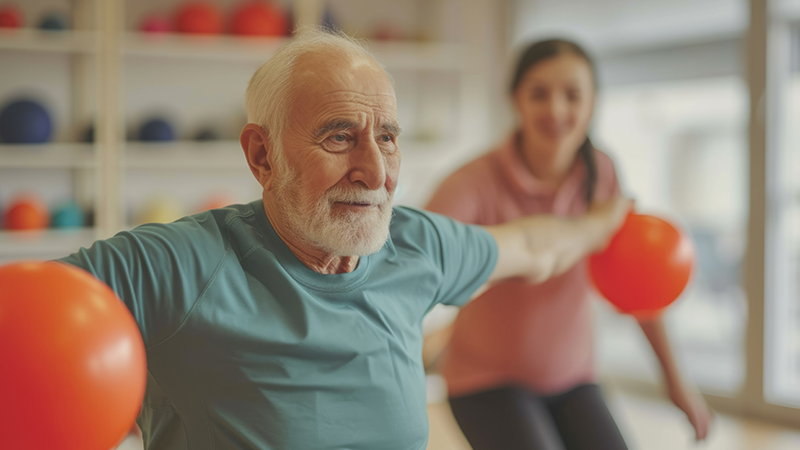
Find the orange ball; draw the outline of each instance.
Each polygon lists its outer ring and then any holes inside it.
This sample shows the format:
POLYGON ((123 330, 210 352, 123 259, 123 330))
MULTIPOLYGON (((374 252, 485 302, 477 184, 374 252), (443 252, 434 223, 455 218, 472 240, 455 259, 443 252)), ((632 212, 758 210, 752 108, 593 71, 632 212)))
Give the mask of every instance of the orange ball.
POLYGON ((223 15, 216 5, 211 3, 203 2, 189 2, 182 5, 177 12, 175 18, 175 29, 179 32, 183 33, 202 34, 218 34, 222 32, 224 27, 223 15))
POLYGON ((620 311, 644 318, 656 316, 679 297, 689 281, 694 263, 695 252, 691 240, 679 230, 664 220, 649 215, 630 214, 621 228, 604 251, 589 257, 589 272, 594 284, 602 295, 620 311))
POLYGON ((131 428, 139 412, 146 385, 146 362, 144 345, 136 323, 128 310, 111 289, 88 273, 67 264, 52 262, 23 262, 0 266, 0 341, 2 345, 2 369, 0 375, 0 432, 3 449, 107 450, 120 443, 131 428))
POLYGON ((10 230, 32 230, 46 228, 50 220, 47 208, 42 202, 33 197, 25 197, 17 200, 11 204, 5 213, 3 223, 3 227, 10 230))
POLYGON ((202 203, 198 209, 198 212, 208 211, 209 210, 222 208, 234 203, 232 199, 225 195, 217 195, 209 198, 203 203, 202 203))
POLYGON ((231 23, 231 31, 233 34, 253 36, 286 36, 289 32, 289 22, 286 16, 280 8, 270 2, 264 1, 251 1, 240 5, 234 13, 231 23))

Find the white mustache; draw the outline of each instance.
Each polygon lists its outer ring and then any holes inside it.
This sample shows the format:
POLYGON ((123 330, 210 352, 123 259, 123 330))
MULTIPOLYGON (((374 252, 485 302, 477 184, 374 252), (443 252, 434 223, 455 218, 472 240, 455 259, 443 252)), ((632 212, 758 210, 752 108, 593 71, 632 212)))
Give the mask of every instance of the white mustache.
POLYGON ((328 195, 328 200, 332 203, 366 204, 375 205, 381 205, 387 203, 392 199, 385 187, 383 187, 378 190, 372 190, 366 189, 360 190, 338 189, 330 191, 328 195))

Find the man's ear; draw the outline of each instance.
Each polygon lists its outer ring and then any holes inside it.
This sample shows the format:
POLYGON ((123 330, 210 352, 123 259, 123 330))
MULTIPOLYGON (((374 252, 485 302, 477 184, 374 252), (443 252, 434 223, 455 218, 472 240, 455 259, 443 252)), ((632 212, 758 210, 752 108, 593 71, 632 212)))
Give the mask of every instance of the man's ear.
POLYGON ((240 137, 240 143, 245 155, 251 171, 259 183, 266 189, 268 184, 275 174, 272 166, 269 161, 268 154, 272 151, 272 147, 268 132, 258 125, 253 123, 247 123, 241 132, 240 137))

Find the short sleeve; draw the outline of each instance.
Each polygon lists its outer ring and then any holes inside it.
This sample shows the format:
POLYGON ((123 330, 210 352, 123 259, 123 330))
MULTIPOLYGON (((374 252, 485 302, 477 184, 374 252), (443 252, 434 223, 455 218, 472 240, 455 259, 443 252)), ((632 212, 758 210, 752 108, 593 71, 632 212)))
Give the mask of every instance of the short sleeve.
POLYGON ((485 283, 496 265, 498 249, 494 237, 480 226, 464 224, 445 216, 433 213, 425 214, 437 232, 441 251, 439 257, 442 274, 442 283, 435 302, 445 304, 459 306, 467 303, 474 291, 485 283))
POLYGON ((97 241, 88 248, 83 248, 59 261, 84 269, 109 286, 126 305, 136 319, 145 342, 148 347, 166 338, 175 331, 186 316, 225 255, 224 246, 211 216, 200 216, 186 217, 171 224, 147 224, 129 231, 122 232, 109 239, 97 241))

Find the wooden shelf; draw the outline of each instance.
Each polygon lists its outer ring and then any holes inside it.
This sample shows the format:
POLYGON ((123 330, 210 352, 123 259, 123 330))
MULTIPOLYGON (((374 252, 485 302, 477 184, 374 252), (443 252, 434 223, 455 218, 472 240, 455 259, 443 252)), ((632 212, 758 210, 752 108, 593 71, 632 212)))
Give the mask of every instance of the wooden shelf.
MULTIPOLYGON (((136 142, 126 142, 123 160, 123 167, 129 169, 219 169, 228 170, 243 169, 247 167, 239 142, 234 140, 222 140, 218 141, 176 141, 160 143, 136 142)), ((52 143, 48 144, 0 144, 0 168, 68 169, 73 168, 96 168, 94 144, 72 143, 52 143)), ((405 140, 400 144, 405 158, 404 163, 429 165, 431 160, 445 160, 452 156, 453 145, 448 143, 409 140, 405 140)))
POLYGON ((29 231, 0 231, 0 261, 9 261, 27 259, 49 259, 65 256, 78 250, 83 246, 89 246, 96 239, 96 232, 94 228, 78 228, 76 229, 53 229, 29 231))
POLYGON ((94 144, 68 143, 50 143, 46 144, 0 144, 0 168, 59 168, 63 169, 76 168, 92 168, 96 166, 93 149, 94 144))
POLYGON ((76 31, 72 30, 54 31, 48 31, 30 28, 20 28, 16 29, 0 28, 0 49, 7 50, 34 51, 64 53, 93 53, 95 49, 95 33, 90 31, 76 31))
POLYGON ((173 170, 180 169, 237 170, 247 170, 247 164, 242 150, 238 141, 230 140, 220 141, 179 141, 160 143, 126 142, 123 160, 123 167, 127 169, 173 170))
POLYGON ((149 33, 130 32, 125 35, 124 46, 124 54, 132 56, 181 58, 265 62, 279 47, 287 42, 289 38, 277 37, 241 37, 225 35, 193 35, 170 33, 149 33))
MULTIPOLYGON (((241 61, 259 63, 263 63, 282 45, 288 42, 291 38, 281 37, 244 37, 228 35, 186 35, 173 33, 151 34, 130 32, 125 35, 124 54, 132 56, 181 58, 241 61)), ((369 43, 369 48, 376 58, 389 69, 420 70, 461 70, 464 66, 464 47, 458 44, 406 41, 379 41, 369 43)))

